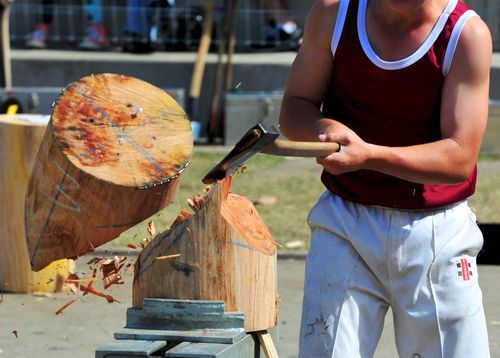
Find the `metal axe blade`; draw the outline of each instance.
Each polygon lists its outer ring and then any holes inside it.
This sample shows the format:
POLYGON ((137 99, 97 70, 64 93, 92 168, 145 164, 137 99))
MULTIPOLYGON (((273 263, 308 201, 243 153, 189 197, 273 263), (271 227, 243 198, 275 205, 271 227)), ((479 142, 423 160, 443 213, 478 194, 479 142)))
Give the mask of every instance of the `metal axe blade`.
POLYGON ((278 138, 279 132, 275 126, 259 123, 246 132, 241 139, 237 142, 235 146, 202 180, 203 183, 210 184, 223 179, 231 175, 236 171, 248 160, 278 138))
POLYGON ((229 176, 242 166, 246 161, 256 154, 260 153, 283 156, 308 157, 324 157, 340 150, 340 144, 331 142, 302 142, 283 140, 277 139, 279 135, 278 129, 272 125, 259 123, 248 131, 235 146, 233 150, 202 179, 202 183, 210 184, 229 176))

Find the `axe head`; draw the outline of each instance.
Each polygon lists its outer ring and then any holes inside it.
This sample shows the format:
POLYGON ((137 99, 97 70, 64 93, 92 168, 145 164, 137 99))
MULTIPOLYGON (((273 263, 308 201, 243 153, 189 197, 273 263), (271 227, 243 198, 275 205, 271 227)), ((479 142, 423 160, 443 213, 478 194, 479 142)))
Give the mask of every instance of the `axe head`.
POLYGON ((273 142, 279 137, 279 131, 275 126, 261 123, 259 123, 247 131, 240 140, 236 143, 234 148, 228 153, 226 157, 219 162, 201 181, 206 184, 211 184, 223 179, 231 175, 236 171, 249 159, 273 142))

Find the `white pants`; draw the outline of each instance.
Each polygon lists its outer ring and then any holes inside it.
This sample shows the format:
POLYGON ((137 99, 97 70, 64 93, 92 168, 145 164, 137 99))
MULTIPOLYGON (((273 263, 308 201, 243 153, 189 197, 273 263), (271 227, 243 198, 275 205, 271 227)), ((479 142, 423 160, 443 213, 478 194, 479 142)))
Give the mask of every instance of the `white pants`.
POLYGON ((437 210, 407 211, 355 204, 325 192, 311 211, 308 221, 313 234, 307 261, 300 338, 300 358, 337 357, 341 358, 372 357, 381 334, 385 315, 390 305, 393 311, 396 345, 400 357, 417 358, 490 358, 486 324, 482 303, 482 294, 478 284, 476 257, 483 244, 482 235, 475 222, 475 217, 465 202, 437 210))

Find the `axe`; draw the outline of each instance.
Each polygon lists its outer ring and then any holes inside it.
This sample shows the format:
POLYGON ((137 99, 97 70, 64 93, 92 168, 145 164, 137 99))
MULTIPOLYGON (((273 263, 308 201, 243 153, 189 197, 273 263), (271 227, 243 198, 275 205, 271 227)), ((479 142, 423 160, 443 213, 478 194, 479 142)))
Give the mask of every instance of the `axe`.
POLYGON ((324 157, 340 150, 340 144, 333 142, 303 142, 283 140, 278 140, 279 132, 275 126, 262 123, 259 123, 246 132, 241 139, 237 142, 235 146, 201 181, 206 184, 211 184, 223 179, 232 174, 237 170, 249 159, 253 156, 259 153, 282 156, 305 157, 324 157))

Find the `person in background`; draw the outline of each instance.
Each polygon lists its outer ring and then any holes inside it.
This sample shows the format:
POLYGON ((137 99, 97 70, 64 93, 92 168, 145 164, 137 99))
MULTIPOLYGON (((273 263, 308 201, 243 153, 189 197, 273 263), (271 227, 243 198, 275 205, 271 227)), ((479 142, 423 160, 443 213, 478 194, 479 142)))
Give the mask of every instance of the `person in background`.
POLYGON ((483 245, 483 237, 467 201, 475 192, 478 157, 487 122, 492 40, 488 27, 471 8, 456 0, 317 0, 312 8, 305 29, 303 42, 290 70, 281 108, 280 130, 290 140, 337 142, 340 150, 316 161, 324 168, 321 178, 326 189, 309 213, 308 222, 311 229, 311 240, 306 266, 299 357, 372 357, 378 344, 389 307, 392 311, 397 349, 400 357, 431 357, 448 358, 491 357, 476 258, 483 245))
MULTIPOLYGON (((107 37, 106 28, 103 24, 102 7, 102 0, 85 0, 83 3, 83 9, 88 21, 88 25, 85 32, 85 36, 78 46, 82 49, 89 50, 96 50, 106 48, 110 45, 107 37)), ((47 48, 47 40, 51 30, 55 5, 53 0, 42 0, 40 6, 42 7, 41 16, 34 30, 30 34, 26 43, 26 48, 39 49, 47 48)))
POLYGON ((124 52, 139 53, 150 53, 156 50, 155 45, 157 35, 158 25, 155 21, 155 16, 157 12, 173 6, 174 0, 127 0, 126 25, 124 31, 126 38, 122 48, 124 52))
POLYGON ((267 13, 268 24, 264 31, 265 40, 268 45, 274 45, 280 42, 286 42, 286 41, 299 43, 302 33, 301 29, 297 25, 290 17, 288 4, 287 4, 286 0, 264 0, 264 7, 267 13))

